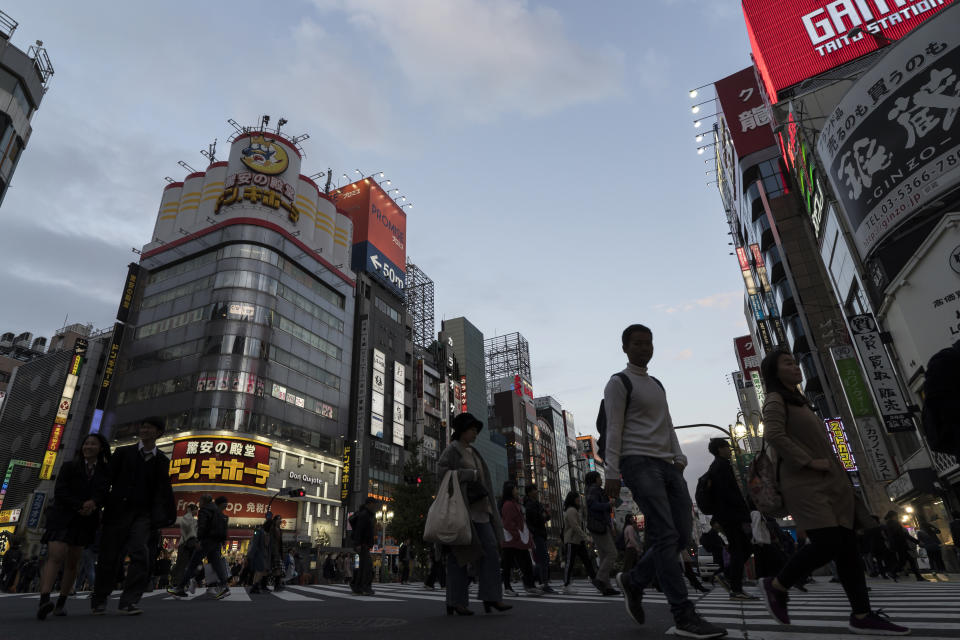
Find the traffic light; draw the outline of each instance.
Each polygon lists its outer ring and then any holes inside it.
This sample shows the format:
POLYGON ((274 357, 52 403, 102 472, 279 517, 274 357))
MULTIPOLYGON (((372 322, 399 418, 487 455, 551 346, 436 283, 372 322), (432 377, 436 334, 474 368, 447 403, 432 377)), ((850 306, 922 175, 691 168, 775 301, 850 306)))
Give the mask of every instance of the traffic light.
POLYGON ((305 492, 303 488, 298 488, 296 489, 291 489, 286 492, 289 497, 305 497, 305 492))
POLYGON ((418 475, 417 477, 416 475, 416 484, 418 488, 422 485, 422 476, 418 475))

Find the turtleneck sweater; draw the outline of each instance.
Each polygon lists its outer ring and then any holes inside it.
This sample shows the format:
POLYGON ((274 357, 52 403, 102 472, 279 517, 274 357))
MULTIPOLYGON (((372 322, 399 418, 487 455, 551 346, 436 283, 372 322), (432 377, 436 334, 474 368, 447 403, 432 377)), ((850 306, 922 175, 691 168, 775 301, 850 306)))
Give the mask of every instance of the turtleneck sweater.
POLYGON ((686 464, 686 459, 681 450, 672 422, 664 390, 647 374, 647 368, 629 364, 623 371, 632 382, 633 388, 629 403, 626 407, 626 389, 617 375, 611 377, 604 390, 604 402, 607 424, 605 454, 605 478, 610 479, 620 479, 620 460, 627 456, 644 456, 686 464))

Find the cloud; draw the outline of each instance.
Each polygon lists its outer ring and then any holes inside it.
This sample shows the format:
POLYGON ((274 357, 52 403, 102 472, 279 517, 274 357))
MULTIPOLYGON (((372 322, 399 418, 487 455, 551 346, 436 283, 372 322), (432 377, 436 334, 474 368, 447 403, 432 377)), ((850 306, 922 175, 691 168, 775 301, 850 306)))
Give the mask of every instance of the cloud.
POLYGON ((734 303, 741 301, 743 297, 743 292, 722 292, 705 297, 683 302, 672 304, 659 304, 654 307, 657 310, 669 314, 687 312, 705 308, 716 309, 727 309, 734 303))
POLYGON ((673 360, 690 360, 693 356, 693 350, 688 348, 681 351, 674 356, 673 360))
POLYGON ((489 121, 508 113, 537 116, 579 104, 597 102, 622 93, 624 54, 610 46, 589 48, 574 41, 566 32, 562 18, 557 10, 516 0, 449 0, 442 2, 423 2, 415 0, 321 0, 314 2, 321 11, 344 11, 353 27, 374 37, 390 54, 383 57, 392 61, 409 84, 403 92, 415 101, 440 107, 453 116, 474 121, 489 121))

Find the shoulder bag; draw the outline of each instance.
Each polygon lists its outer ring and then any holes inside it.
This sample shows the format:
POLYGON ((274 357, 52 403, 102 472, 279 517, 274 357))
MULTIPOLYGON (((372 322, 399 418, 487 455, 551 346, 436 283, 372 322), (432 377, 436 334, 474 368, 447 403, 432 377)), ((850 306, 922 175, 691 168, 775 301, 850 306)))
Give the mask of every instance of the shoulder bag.
POLYGON ((428 510, 423 537, 424 542, 455 546, 466 546, 471 544, 472 538, 472 525, 466 503, 460 488, 459 473, 453 469, 444 475, 434 501, 428 510))

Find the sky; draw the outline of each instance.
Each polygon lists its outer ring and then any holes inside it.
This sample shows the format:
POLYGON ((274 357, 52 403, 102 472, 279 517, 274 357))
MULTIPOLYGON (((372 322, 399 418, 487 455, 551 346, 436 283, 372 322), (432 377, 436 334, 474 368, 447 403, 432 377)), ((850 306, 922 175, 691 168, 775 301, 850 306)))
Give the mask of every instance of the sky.
MULTIPOLYGON (((653 329, 656 352, 649 370, 664 383, 675 424, 734 422, 739 404, 728 374, 737 367, 732 338, 748 333, 743 313, 743 285, 708 164, 696 152, 691 104, 713 97, 708 88, 694 102, 687 92, 749 66, 749 45, 739 1, 731 0, 524 1, 520 0, 332 0, 260 2, 73 2, 8 0, 2 9, 20 24, 11 42, 22 50, 42 39, 55 70, 0 214, 0 331, 49 336, 66 322, 111 327, 132 251, 150 240, 166 176, 179 180, 187 173, 177 161, 202 169, 207 163, 199 151, 233 133, 228 117, 248 126, 265 114, 288 119, 285 134, 307 133, 303 173, 384 173, 414 206, 407 209, 408 258, 435 281, 436 321, 464 315, 488 337, 519 331, 529 342, 535 395, 552 395, 574 414, 578 433, 596 433, 593 424, 605 382, 627 362, 619 344, 622 328, 637 321, 653 329)), ((678 433, 691 463, 686 475, 691 486, 710 461, 705 442, 715 431, 692 428, 678 433)))

